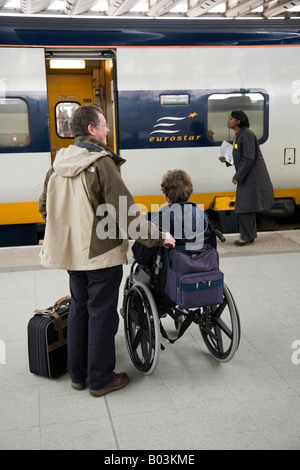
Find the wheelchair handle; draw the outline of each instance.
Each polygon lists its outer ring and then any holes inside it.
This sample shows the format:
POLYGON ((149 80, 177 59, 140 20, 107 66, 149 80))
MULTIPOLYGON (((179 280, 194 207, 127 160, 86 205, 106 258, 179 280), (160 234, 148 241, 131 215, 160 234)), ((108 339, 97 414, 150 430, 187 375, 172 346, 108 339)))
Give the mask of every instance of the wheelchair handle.
POLYGON ((215 234, 217 237, 222 243, 226 241, 226 239, 222 233, 218 230, 216 230, 218 229, 214 230, 215 234))

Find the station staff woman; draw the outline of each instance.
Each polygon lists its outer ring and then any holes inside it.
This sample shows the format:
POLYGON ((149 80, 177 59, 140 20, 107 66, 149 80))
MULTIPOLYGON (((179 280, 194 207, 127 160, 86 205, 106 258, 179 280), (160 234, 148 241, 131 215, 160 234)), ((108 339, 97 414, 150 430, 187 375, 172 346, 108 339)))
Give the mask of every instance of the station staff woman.
MULTIPOLYGON (((240 233, 240 239, 234 242, 238 246, 243 246, 254 242, 257 237, 256 212, 268 209, 273 205, 274 201, 273 187, 255 134, 249 129, 250 125, 247 115, 242 110, 236 110, 232 112, 227 124, 228 128, 234 130, 236 134, 233 143, 233 156, 236 172, 232 178, 232 182, 237 185, 235 211, 238 215, 238 221, 240 233)), ((222 156, 219 160, 223 161, 222 156)))

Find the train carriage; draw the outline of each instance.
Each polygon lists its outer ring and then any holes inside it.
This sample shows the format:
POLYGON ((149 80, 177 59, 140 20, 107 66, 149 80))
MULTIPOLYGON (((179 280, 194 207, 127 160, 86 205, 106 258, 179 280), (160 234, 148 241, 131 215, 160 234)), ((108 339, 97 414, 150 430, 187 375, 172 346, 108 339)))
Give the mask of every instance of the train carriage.
POLYGON ((110 128, 108 145, 128 161, 122 168, 123 178, 143 211, 150 212, 163 203, 160 188, 161 175, 168 169, 182 168, 192 175, 194 186, 193 200, 208 210, 214 223, 225 232, 236 232, 235 193, 231 180, 234 170, 218 162, 219 147, 224 140, 231 142, 233 138, 226 125, 230 110, 241 108, 248 114, 252 130, 257 136, 273 182, 276 203, 272 211, 266 214, 259 214, 263 228, 273 227, 285 221, 299 223, 300 189, 300 171, 297 156, 300 146, 300 137, 298 129, 300 102, 300 20, 270 21, 186 20, 100 19, 64 18, 16 18, 0 17, 0 166, 0 246, 37 243, 42 222, 38 209, 38 199, 42 189, 45 174, 59 149, 73 143, 70 121, 76 107, 83 104, 96 104, 102 107, 110 128))

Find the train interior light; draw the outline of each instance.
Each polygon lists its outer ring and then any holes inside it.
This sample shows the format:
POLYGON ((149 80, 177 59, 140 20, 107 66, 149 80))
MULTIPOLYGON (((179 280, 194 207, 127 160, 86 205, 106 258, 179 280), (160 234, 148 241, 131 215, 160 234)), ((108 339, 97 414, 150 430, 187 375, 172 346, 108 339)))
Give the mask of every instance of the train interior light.
POLYGON ((85 69, 85 60, 81 59, 50 59, 50 68, 53 69, 85 69))

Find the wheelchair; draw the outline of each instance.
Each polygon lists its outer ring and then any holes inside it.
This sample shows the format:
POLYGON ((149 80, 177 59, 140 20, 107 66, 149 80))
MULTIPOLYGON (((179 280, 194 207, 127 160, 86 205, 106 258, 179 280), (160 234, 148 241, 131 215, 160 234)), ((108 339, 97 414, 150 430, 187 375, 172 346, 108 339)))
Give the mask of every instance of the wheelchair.
MULTIPOLYGON (((127 349, 132 362, 137 369, 146 375, 152 374, 155 370, 158 363, 160 351, 165 349, 161 339, 161 335, 172 344, 181 337, 191 324, 195 324, 199 327, 200 333, 208 350, 217 361, 225 363, 230 361, 234 356, 239 346, 241 331, 239 315, 234 299, 227 285, 223 284, 223 302, 217 305, 209 305, 197 308, 180 308, 167 298, 163 292, 162 279, 165 268, 163 261, 163 250, 167 249, 161 246, 156 257, 155 266, 153 270, 140 266, 135 260, 132 265, 129 276, 126 278, 123 295, 123 304, 120 312, 124 321, 124 330, 127 349), (163 321, 167 315, 174 320, 174 329, 177 336, 173 339, 169 337, 163 325, 163 321)), ((216 236, 223 242, 225 238, 218 230, 214 230, 206 243, 210 244, 216 248, 216 236)))

